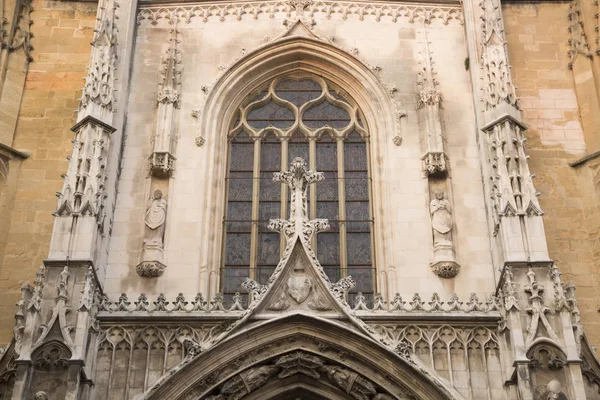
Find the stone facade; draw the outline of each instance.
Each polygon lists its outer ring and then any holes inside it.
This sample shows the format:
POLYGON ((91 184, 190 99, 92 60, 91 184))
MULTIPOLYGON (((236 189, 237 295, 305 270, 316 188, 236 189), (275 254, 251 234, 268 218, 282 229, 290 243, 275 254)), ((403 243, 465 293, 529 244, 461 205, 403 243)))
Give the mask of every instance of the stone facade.
MULTIPOLYGON (((500 5, 499 0, 442 3, 297 1, 172 3, 102 0, 98 3, 39 3, 20 0, 1 9, 15 7, 1 55, 0 239, 1 325, 7 346, 0 354, 0 399, 186 399, 355 398, 361 400, 412 399, 600 399, 600 367, 593 346, 600 338, 597 318, 600 250, 597 193, 599 89, 595 43, 597 11, 585 2, 500 5), (372 228, 373 297, 351 291, 358 283, 343 270, 339 280, 330 277, 316 239, 341 221, 320 218, 315 188, 329 183, 315 161, 315 142, 329 134, 342 154, 350 130, 331 123, 316 130, 304 123, 306 109, 329 102, 348 113, 349 126, 366 142, 372 228), (284 156, 272 179, 282 187, 282 218, 271 220, 267 227, 280 234, 279 261, 265 281, 251 274, 233 296, 223 296, 230 140, 240 132, 250 133, 250 145, 259 156, 263 141, 273 134, 286 150, 297 131, 309 136, 309 159, 284 156), (276 124, 251 128, 251 113, 270 99, 293 115, 290 129, 276 124), (275 82, 315 81, 321 94, 304 105, 287 102, 275 82)), ((252 180, 272 178, 259 175, 261 158, 255 158, 252 180)), ((250 197, 261 199, 255 184, 250 197)))

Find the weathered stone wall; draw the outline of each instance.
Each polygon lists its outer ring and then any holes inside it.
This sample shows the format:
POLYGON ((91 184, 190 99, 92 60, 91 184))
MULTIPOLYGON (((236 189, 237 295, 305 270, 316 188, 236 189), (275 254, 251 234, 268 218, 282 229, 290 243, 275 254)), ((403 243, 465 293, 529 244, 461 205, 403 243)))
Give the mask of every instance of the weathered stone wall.
POLYGON ((66 158, 71 152, 71 142, 73 135, 70 129, 75 122, 75 113, 90 55, 90 43, 95 25, 96 3, 67 2, 34 0, 31 17, 34 22, 32 28, 33 61, 29 67, 13 148, 31 154, 21 165, 19 176, 16 182, 14 204, 1 210, 4 214, 0 220, 11 222, 0 226, 6 239, 0 243, 0 252, 4 255, 0 268, 0 343, 6 343, 12 336, 14 304, 20 295, 20 286, 23 281, 32 282, 37 268, 48 253, 53 223, 52 213, 58 204, 54 194, 62 188, 61 174, 66 172, 68 164, 66 158))
POLYGON ((536 175, 535 186, 541 194, 539 200, 545 214, 544 220, 550 257, 556 261, 566 282, 571 281, 577 286, 577 299, 580 305, 584 325, 590 341, 596 345, 600 343, 600 321, 598 317, 598 288, 600 284, 600 270, 597 263, 600 247, 598 240, 598 228, 591 225, 595 222, 598 226, 598 193, 592 178, 597 172, 598 162, 595 167, 588 164, 577 168, 569 167, 569 162, 576 160, 588 152, 580 119, 573 72, 569 68, 568 43, 569 3, 518 4, 510 3, 503 6, 505 26, 513 77, 524 119, 529 128, 526 132, 531 171, 536 175))

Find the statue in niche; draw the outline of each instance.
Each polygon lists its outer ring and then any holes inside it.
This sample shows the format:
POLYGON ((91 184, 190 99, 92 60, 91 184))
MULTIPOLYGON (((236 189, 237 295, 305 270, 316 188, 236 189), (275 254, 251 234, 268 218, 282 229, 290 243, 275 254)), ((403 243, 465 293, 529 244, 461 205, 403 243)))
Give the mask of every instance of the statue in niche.
POLYGON ((161 247, 162 249, 165 226, 167 203, 166 199, 164 199, 162 191, 158 189, 154 191, 152 198, 148 201, 145 214, 146 236, 144 243, 146 246, 161 247))
POLYGON ((435 198, 430 203, 430 211, 432 220, 434 248, 441 246, 447 247, 448 246, 452 246, 452 225, 453 227, 451 205, 449 201, 445 196, 444 191, 437 191, 435 194, 435 198))

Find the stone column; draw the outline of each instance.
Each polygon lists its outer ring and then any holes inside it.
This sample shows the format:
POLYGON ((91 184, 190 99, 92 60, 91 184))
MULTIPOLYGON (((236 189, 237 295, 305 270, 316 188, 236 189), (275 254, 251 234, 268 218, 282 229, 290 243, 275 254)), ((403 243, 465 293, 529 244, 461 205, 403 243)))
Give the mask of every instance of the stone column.
POLYGON ((463 3, 472 83, 474 90, 480 155, 490 230, 494 243, 493 258, 498 278, 497 292, 503 300, 503 319, 500 329, 501 337, 511 351, 505 361, 509 385, 515 385, 522 399, 533 399, 535 393, 545 389, 554 378, 559 384, 549 385, 555 393, 560 386, 569 399, 585 399, 581 382, 580 357, 571 350, 575 341, 574 327, 571 315, 573 308, 555 307, 565 296, 558 269, 549 258, 542 217, 542 212, 529 168, 523 132, 526 128, 522 120, 510 72, 500 0, 471 0, 463 3))

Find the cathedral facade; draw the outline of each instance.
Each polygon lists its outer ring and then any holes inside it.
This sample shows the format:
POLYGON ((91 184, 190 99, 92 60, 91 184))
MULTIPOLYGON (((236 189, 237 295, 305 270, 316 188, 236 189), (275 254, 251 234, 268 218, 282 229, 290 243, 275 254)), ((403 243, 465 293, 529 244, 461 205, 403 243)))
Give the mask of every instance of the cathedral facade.
POLYGON ((3 344, 0 359, 0 399, 213 399, 347 399, 370 400, 412 399, 563 400, 600 399, 600 366, 593 346, 599 341, 600 178, 600 64, 597 27, 598 5, 588 1, 500 4, 500 0, 388 1, 285 0, 245 1, 171 1, 101 0, 97 3, 52 1, 2 0, 0 71, 0 282, 3 344))

